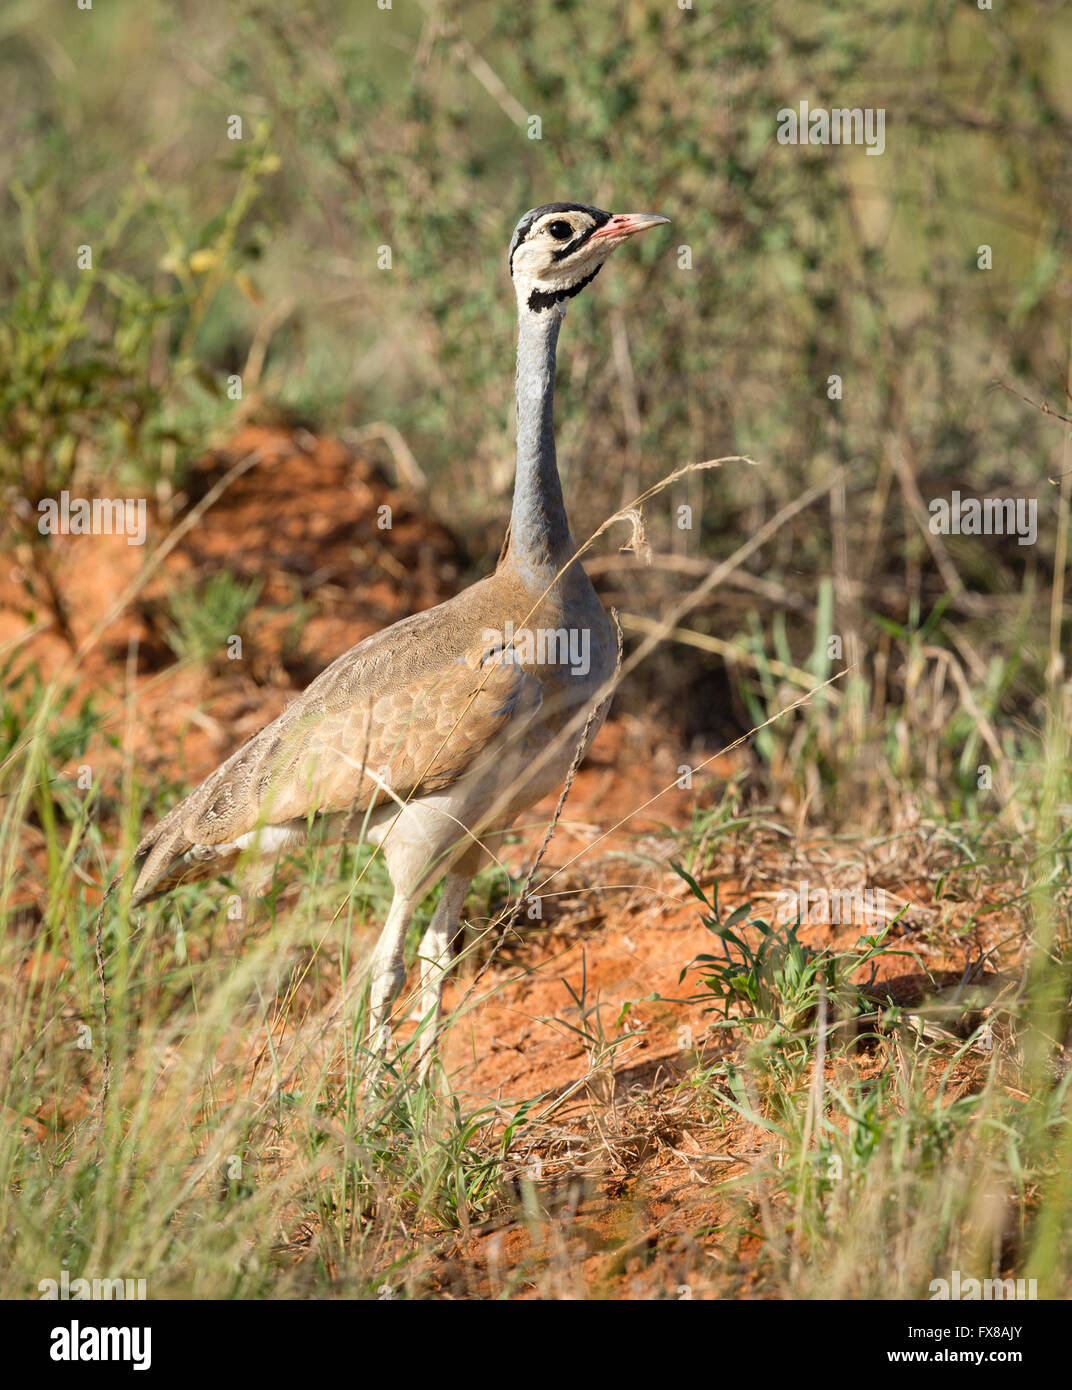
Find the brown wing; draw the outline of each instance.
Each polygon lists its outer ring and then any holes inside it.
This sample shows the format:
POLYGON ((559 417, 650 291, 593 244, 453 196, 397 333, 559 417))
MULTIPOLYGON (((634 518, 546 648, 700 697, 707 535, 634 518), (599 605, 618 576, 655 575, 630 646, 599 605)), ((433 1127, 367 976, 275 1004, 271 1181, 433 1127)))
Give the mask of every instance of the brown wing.
POLYGON ((434 790, 451 784, 514 716, 525 681, 534 681, 514 665, 480 666, 478 652, 422 680, 415 681, 373 701, 335 711, 311 711, 267 728, 248 747, 229 775, 183 827, 191 842, 209 844, 230 840, 260 824, 277 824, 318 814, 362 809, 393 794, 403 799, 417 789, 434 790))
POLYGON ((502 664, 483 642, 469 641, 462 651, 438 650, 428 642, 430 612, 403 621, 361 643, 329 667, 278 718, 253 737, 164 818, 139 844, 134 901, 144 898, 171 862, 196 846, 224 845, 261 826, 302 820, 314 813, 362 811, 392 794, 404 800, 419 787, 430 791, 450 785, 515 718, 526 719, 541 703, 539 679, 511 663, 502 664))

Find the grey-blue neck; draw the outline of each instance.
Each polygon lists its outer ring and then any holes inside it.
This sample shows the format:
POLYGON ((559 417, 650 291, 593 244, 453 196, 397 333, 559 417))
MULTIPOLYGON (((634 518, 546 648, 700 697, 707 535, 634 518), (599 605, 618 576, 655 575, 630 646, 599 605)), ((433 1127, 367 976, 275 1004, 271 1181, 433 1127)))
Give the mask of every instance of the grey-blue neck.
POLYGON ((545 585, 572 553, 573 547, 557 468, 553 416, 553 401, 556 352, 561 316, 556 306, 536 311, 520 304, 516 389, 517 417, 517 461, 511 521, 510 553, 527 583, 545 585))

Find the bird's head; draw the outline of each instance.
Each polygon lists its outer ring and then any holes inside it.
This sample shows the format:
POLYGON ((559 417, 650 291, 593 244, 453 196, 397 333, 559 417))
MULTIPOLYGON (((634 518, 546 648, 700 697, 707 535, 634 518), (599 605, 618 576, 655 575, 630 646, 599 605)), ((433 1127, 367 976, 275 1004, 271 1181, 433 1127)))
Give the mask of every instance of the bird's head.
POLYGON ((615 214, 590 206, 574 203, 552 203, 527 211, 516 227, 510 247, 510 269, 521 309, 539 312, 554 310, 564 312, 565 303, 591 282, 613 250, 636 233, 669 221, 666 217, 648 213, 615 214))

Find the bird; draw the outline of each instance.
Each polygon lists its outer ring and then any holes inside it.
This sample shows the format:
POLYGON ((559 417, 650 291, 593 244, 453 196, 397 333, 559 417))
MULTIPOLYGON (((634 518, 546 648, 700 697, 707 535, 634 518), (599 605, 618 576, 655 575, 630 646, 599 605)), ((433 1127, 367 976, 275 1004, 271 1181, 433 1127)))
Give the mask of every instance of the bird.
POLYGON ((557 467, 553 407, 558 336, 568 303, 593 281, 613 251, 639 233, 670 220, 658 214, 615 214, 583 203, 553 202, 531 209, 518 221, 509 246, 509 270, 517 302, 515 482, 506 536, 494 571, 450 599, 373 634, 336 659, 274 720, 249 739, 146 833, 134 850, 133 908, 185 882, 228 873, 245 852, 267 863, 305 841, 314 825, 328 839, 347 839, 356 828, 382 852, 393 887, 393 898, 368 965, 369 1048, 382 1057, 390 1039, 390 1015, 406 978, 404 948, 408 924, 422 899, 442 878, 443 890, 420 945, 418 1069, 426 1077, 433 1053, 454 938, 472 879, 489 858, 486 838, 509 827, 520 812, 561 786, 575 757, 583 756, 606 716, 605 690, 617 667, 617 634, 575 552, 557 467), (582 751, 575 728, 587 709, 582 751))

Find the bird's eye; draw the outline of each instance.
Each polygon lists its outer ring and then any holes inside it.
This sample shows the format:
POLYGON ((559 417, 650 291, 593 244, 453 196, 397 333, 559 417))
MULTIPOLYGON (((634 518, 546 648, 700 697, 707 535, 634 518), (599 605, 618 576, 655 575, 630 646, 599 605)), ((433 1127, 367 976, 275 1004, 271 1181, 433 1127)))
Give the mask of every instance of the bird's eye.
POLYGON ((571 224, 562 220, 557 220, 548 225, 547 231, 555 238, 559 240, 564 240, 569 238, 573 233, 573 228, 571 224))

